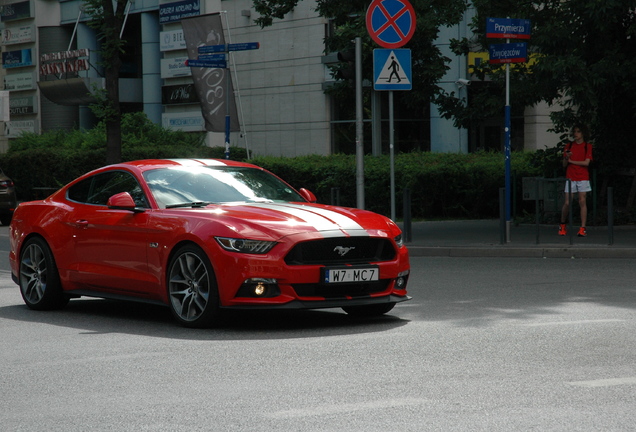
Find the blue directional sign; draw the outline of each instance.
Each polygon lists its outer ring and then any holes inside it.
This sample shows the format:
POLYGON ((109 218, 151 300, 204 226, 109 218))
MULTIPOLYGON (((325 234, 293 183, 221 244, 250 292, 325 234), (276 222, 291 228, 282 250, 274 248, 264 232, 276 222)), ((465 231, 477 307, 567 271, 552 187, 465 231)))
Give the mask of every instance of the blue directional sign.
POLYGON ((531 24, 530 20, 524 19, 496 18, 488 18, 487 23, 486 36, 489 38, 523 39, 530 39, 531 31, 531 24))
POLYGON ((225 61, 227 56, 226 53, 220 53, 222 54, 217 54, 199 55, 197 59, 197 60, 204 61, 225 61))
POLYGON ((198 60, 188 59, 186 62, 186 66, 193 67, 200 67, 220 69, 223 68, 227 68, 227 62, 224 60, 218 60, 214 61, 210 60, 198 60))
POLYGON ((249 42, 247 43, 236 43, 230 44, 210 45, 202 46, 198 48, 198 54, 216 53, 234 51, 252 50, 260 48, 260 42, 249 42))
POLYGON ((411 49, 375 49, 373 53, 374 55, 374 90, 412 90, 411 58, 411 49))
POLYGON ((517 63, 522 63, 527 61, 527 44, 523 41, 518 43, 494 44, 489 45, 489 63, 494 64, 517 63))

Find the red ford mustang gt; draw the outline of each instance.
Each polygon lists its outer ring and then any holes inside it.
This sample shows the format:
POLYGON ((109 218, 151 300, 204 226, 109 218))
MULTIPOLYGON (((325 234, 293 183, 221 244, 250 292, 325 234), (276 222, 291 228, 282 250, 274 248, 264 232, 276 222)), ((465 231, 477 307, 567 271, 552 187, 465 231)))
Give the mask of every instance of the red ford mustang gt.
POLYGON ((223 160, 145 160, 107 166, 83 175, 45 199, 19 204, 10 227, 10 261, 13 279, 19 286, 25 303, 32 309, 50 309, 64 307, 70 298, 86 296, 144 301, 168 305, 177 321, 188 327, 207 327, 218 321, 220 309, 297 308, 319 308, 342 307, 348 314, 375 315, 387 313, 399 302, 408 300, 406 289, 409 272, 408 252, 402 242, 400 228, 388 218, 368 211, 316 204, 315 195, 304 189, 297 191, 273 174, 255 165, 223 160))

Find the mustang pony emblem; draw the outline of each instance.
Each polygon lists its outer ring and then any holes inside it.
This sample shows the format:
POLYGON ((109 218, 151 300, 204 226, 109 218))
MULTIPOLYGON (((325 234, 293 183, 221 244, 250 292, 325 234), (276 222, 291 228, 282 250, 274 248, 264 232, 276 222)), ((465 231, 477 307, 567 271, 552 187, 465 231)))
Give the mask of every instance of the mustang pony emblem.
POLYGON ((356 248, 354 247, 350 247, 336 246, 334 249, 334 251, 338 253, 339 255, 343 257, 344 256, 349 252, 354 249, 356 248))

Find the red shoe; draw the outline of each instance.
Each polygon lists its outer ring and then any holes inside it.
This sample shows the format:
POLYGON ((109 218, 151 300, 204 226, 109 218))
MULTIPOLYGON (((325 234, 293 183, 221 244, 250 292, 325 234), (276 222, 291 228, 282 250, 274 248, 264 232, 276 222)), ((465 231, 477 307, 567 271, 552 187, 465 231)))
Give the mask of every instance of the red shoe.
POLYGON ((579 232, 578 230, 577 236, 581 237, 585 237, 587 236, 587 232, 585 227, 580 227, 579 232))
POLYGON ((567 229, 566 224, 560 224, 559 227, 558 235, 560 236, 564 236, 567 235, 567 229))

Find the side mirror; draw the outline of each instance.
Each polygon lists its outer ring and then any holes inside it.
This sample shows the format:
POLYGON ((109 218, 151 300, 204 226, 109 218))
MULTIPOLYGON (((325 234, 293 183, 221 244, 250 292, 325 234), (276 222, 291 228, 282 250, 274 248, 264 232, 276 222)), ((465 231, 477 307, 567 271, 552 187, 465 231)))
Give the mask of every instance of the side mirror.
POLYGON ((129 210, 135 212, 143 212, 143 209, 137 208, 135 203, 130 193, 126 192, 121 192, 110 197, 107 202, 107 206, 111 209, 129 210))
POLYGON ((306 200, 311 203, 316 203, 317 199, 315 195, 310 191, 302 187, 299 191, 302 197, 306 200))

